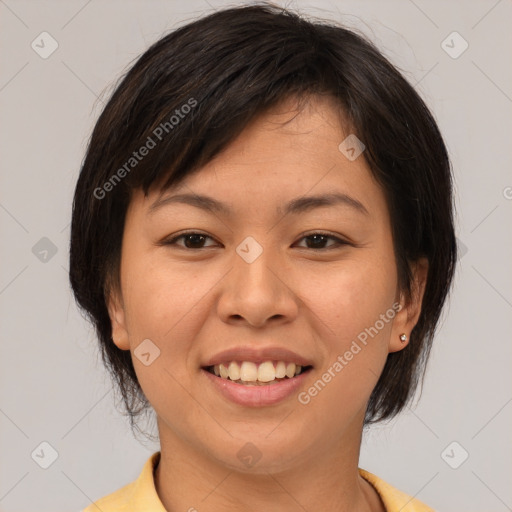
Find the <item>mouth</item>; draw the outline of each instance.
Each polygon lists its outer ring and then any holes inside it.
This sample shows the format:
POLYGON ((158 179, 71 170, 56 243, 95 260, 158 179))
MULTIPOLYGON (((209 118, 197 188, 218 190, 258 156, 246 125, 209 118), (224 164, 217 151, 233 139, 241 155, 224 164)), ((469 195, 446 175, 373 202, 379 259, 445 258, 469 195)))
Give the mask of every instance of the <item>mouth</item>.
POLYGON ((294 362, 286 361, 267 360, 259 363, 251 361, 238 361, 232 360, 217 364, 204 367, 202 368, 219 379, 228 381, 245 386, 265 386, 274 385, 284 381, 292 380, 299 376, 308 372, 313 368, 312 365, 301 365, 294 362))
POLYGON ((276 406, 281 403, 292 398, 305 384, 313 368, 312 360, 304 357, 295 352, 279 346, 263 346, 257 347, 245 345, 228 349, 218 353, 202 362, 200 373, 204 379, 201 384, 206 392, 211 389, 213 393, 218 395, 232 404, 245 407, 255 407, 276 406))

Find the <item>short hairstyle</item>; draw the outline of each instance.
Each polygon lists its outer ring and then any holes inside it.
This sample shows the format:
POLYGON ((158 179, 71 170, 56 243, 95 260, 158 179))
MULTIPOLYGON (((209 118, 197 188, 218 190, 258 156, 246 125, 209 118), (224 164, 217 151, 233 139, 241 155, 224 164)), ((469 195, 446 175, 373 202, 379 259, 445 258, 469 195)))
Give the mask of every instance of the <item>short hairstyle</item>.
POLYGON ((411 264, 424 256, 430 264, 421 313, 406 348, 389 354, 382 373, 370 397, 365 416, 365 425, 393 417, 410 402, 423 376, 437 324, 452 283, 457 253, 453 222, 452 176, 448 154, 435 120, 413 87, 367 38, 336 23, 309 18, 273 4, 265 3, 221 10, 184 25, 157 41, 140 57, 119 82, 94 127, 75 190, 72 215, 70 251, 70 282, 78 305, 95 326, 104 363, 118 387, 133 429, 135 417, 150 407, 137 379, 130 353, 113 344, 107 301, 110 291, 118 289, 121 249, 126 212, 134 189, 169 188, 209 162, 242 132, 251 120, 291 97, 306 100, 313 95, 329 95, 339 106, 340 118, 366 146, 363 156, 384 193, 389 208, 399 288, 410 299, 412 279, 411 264))

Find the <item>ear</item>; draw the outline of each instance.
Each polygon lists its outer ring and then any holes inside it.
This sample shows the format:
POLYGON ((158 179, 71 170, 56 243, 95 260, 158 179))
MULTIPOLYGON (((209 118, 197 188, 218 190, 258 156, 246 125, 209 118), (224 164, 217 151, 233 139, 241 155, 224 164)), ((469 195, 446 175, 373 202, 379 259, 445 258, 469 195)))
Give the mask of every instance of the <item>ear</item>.
POLYGON ((419 318, 421 312, 422 302, 427 280, 428 270, 428 260, 425 258, 421 258, 411 265, 413 277, 411 285, 411 295, 408 301, 402 292, 399 296, 401 308, 396 315, 393 321, 392 333, 389 342, 389 352, 395 352, 403 349, 409 342, 411 333, 419 318), (406 335, 408 339, 404 342, 399 339, 402 334, 406 335))
POLYGON ((121 294, 116 289, 108 293, 108 310, 112 327, 112 338, 115 345, 122 350, 129 350, 130 348, 127 328, 126 327, 124 306, 121 294))

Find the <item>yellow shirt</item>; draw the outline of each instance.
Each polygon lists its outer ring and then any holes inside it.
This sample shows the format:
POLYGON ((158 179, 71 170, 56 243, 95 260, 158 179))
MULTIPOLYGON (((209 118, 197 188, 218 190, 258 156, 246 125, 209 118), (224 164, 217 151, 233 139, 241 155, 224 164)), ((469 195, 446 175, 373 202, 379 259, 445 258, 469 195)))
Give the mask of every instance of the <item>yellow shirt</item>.
MULTIPOLYGON (((146 462, 139 477, 133 482, 125 486, 113 493, 100 499, 86 508, 81 512, 167 512, 159 498, 154 485, 154 470, 160 458, 160 452, 155 452, 146 462)), ((360 468, 359 474, 374 487, 384 503, 387 512, 435 512, 421 502, 404 494, 374 475, 360 468)))

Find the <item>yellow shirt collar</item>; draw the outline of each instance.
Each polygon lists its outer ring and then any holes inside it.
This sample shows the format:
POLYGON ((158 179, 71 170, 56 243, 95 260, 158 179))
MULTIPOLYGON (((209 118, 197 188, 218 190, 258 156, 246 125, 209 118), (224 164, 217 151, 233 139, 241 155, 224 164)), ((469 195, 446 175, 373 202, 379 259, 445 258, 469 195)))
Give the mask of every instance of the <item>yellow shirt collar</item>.
MULTIPOLYGON (((131 512, 135 511, 154 512, 167 512, 160 500, 155 488, 154 477, 154 470, 160 459, 160 452, 155 452, 146 462, 137 480, 123 487, 117 491, 99 500, 81 512, 131 512)), ((435 512, 421 502, 401 492, 376 476, 360 468, 359 474, 374 487, 381 498, 387 512, 435 512)))

